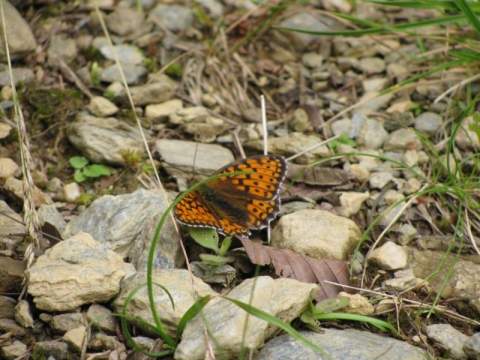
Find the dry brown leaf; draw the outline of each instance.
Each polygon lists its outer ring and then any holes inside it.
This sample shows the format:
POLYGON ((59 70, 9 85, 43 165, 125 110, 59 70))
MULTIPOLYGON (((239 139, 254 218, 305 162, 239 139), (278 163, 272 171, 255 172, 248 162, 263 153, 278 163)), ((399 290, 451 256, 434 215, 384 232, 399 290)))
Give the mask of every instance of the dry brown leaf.
POLYGON ((251 262, 254 264, 263 266, 271 264, 274 268, 275 272, 278 276, 296 279, 303 282, 318 283, 319 287, 314 297, 318 301, 336 296, 340 291, 350 291, 347 289, 324 282, 325 280, 341 284, 349 285, 349 279, 347 265, 345 261, 322 259, 316 259, 302 255, 288 249, 279 249, 257 243, 246 238, 240 238, 242 243, 251 262))

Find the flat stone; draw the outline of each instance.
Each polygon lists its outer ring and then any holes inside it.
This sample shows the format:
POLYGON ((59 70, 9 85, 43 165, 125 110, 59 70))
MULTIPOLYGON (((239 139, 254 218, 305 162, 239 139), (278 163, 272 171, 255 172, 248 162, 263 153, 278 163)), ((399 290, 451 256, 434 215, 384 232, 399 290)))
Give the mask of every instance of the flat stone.
POLYGON ((358 128, 358 134, 356 137, 359 145, 363 146, 367 149, 376 149, 380 148, 388 137, 388 133, 384 128, 382 123, 373 119, 364 117, 362 114, 355 113, 352 120, 352 125, 354 128, 358 128))
POLYGON ((4 138, 8 137, 12 129, 12 127, 8 124, 4 123, 0 123, 0 139, 4 139, 4 138))
POLYGON ((174 95, 177 89, 178 85, 176 82, 165 75, 163 75, 156 78, 154 82, 152 82, 142 85, 131 87, 130 89, 133 101, 138 106, 161 103, 171 99, 174 95))
MULTIPOLYGON (((319 346, 329 355, 331 359, 346 360, 425 360, 428 355, 425 351, 402 341, 384 336, 363 331, 350 329, 342 330, 326 328, 322 328, 321 332, 300 331, 300 334, 319 346)), ((255 360, 305 359, 312 360, 323 360, 327 358, 301 344, 288 335, 285 334, 275 338, 266 344, 255 358, 255 360)))
POLYGON ((426 332, 427 336, 443 347, 453 359, 466 359, 467 357, 463 349, 464 345, 469 338, 449 324, 433 324, 426 327, 426 332))
MULTIPOLYGON (((147 73, 147 69, 143 65, 139 65, 128 63, 122 63, 122 67, 125 77, 125 79, 128 85, 134 85, 139 83, 142 77, 144 77, 147 73)), ((114 64, 106 68, 101 71, 101 81, 109 83, 118 82, 122 82, 122 77, 120 72, 116 64, 114 64)))
POLYGON ((140 49, 135 46, 127 44, 114 45, 113 47, 107 44, 100 47, 100 51, 104 57, 113 61, 116 61, 116 56, 122 65, 126 64, 139 65, 143 64, 145 60, 144 56, 140 49))
MULTIPOLYGON (((3 185, 3 189, 11 196, 19 201, 24 199, 25 193, 23 186, 23 181, 19 179, 12 177, 8 177, 5 181, 3 185)), ((47 204, 52 202, 51 198, 36 186, 34 184, 33 189, 33 196, 32 196, 35 206, 40 206, 43 204, 47 204)))
POLYGON ((16 260, 10 257, 0 256, 0 293, 11 293, 20 292, 24 275, 25 265, 23 261, 16 260))
POLYGON ((394 179, 394 177, 392 173, 391 172, 381 171, 382 172, 378 172, 372 173, 369 179, 369 184, 371 188, 378 189, 383 189, 386 185, 388 183, 394 179))
POLYGON ((480 357, 480 332, 477 332, 468 339, 464 344, 463 349, 466 354, 472 359, 479 359, 480 357))
POLYGON ((183 31, 187 29, 193 25, 194 17, 194 13, 192 9, 188 7, 183 6, 174 4, 170 5, 164 4, 160 4, 150 11, 149 17, 149 21, 159 25, 160 27, 164 27, 170 31, 175 32, 179 32, 183 31))
POLYGON ((391 241, 388 241, 380 247, 374 250, 368 258, 377 264, 377 265, 383 269, 390 270, 396 270, 404 268, 407 266, 408 255, 407 254, 403 247, 398 245, 391 241))
MULTIPOLYGON (((10 3, 5 1, 4 4, 4 10, 6 22, 6 29, 10 54, 13 58, 17 58, 35 50, 37 45, 35 38, 27 22, 22 17, 18 11, 10 3)), ((5 61, 5 48, 4 39, 3 35, 0 39, 0 58, 5 61)), ((0 27, 3 28, 3 24, 0 20, 0 27)))
POLYGON ((1 357, 7 360, 12 360, 23 357, 27 354, 27 347, 24 343, 20 342, 22 341, 14 340, 12 344, 0 347, 0 354, 4 357, 1 357))
MULTIPOLYGON (((263 345, 264 341, 273 335, 276 329, 268 323, 253 316, 246 316, 245 311, 226 299, 220 298, 215 298, 208 303, 203 310, 202 316, 197 315, 193 320, 189 321, 183 333, 182 338, 175 351, 175 360, 200 360, 204 358, 207 347, 204 335, 205 324, 209 328, 211 337, 217 340, 210 343, 216 356, 224 358, 237 358, 242 349, 254 350, 263 345)), ((302 283, 296 280, 283 278, 273 279, 267 276, 260 276, 244 281, 228 293, 228 297, 245 303, 249 303, 256 308, 275 316, 288 323, 300 315, 308 304, 311 294, 317 286, 313 284, 302 283)))
POLYGON ((68 125, 67 130, 68 139, 86 156, 95 163, 101 163, 105 162, 118 165, 125 164, 124 154, 129 153, 144 154, 144 147, 141 137, 137 128, 115 118, 101 118, 90 115, 86 113, 78 113, 76 121, 68 125))
POLYGON ((9 177, 13 176, 18 172, 19 168, 18 166, 12 159, 8 158, 0 158, 0 179, 5 179, 9 177))
POLYGON ((147 105, 145 109, 145 114, 146 118, 154 121, 157 120, 163 120, 167 118, 171 115, 175 113, 179 110, 183 108, 183 104, 181 100, 177 99, 173 99, 159 104, 155 104, 147 105))
POLYGON ((144 12, 136 9, 127 7, 116 6, 113 12, 106 16, 106 23, 109 29, 114 33, 118 35, 123 36, 136 32, 144 23, 144 12))
POLYGON ((48 63, 51 65, 58 65, 61 60, 68 64, 74 61, 77 57, 78 51, 76 41, 72 38, 67 37, 65 34, 60 34, 56 35, 53 35, 50 40, 49 47, 47 52, 48 56, 48 63))
POLYGON ((109 100, 103 97, 99 96, 94 96, 90 101, 88 108, 91 113, 96 116, 103 117, 107 117, 115 114, 119 111, 118 107, 109 100))
POLYGON ((63 195, 64 199, 68 202, 75 203, 77 199, 81 196, 81 191, 80 187, 78 183, 72 182, 73 183, 66 184, 64 185, 63 190, 63 195))
MULTIPOLYGON (((211 289, 208 285, 198 278, 194 276, 193 281, 197 294, 193 293, 192 284, 192 279, 187 270, 181 269, 166 269, 162 270, 155 270, 153 274, 153 283, 161 284, 169 291, 174 301, 175 307, 173 307, 168 296, 164 290, 158 287, 154 287, 154 297, 159 316, 169 332, 173 335, 180 320, 185 312, 195 301, 197 296, 216 295, 216 292, 211 289)), ((149 306, 148 293, 145 285, 136 294, 134 299, 129 305, 127 309, 127 314, 132 317, 139 317, 149 323, 153 324, 154 322, 149 306)), ((145 284, 145 278, 146 274, 143 272, 139 272, 133 276, 126 279, 122 282, 122 288, 121 292, 114 302, 114 306, 117 312, 122 312, 126 298, 135 289, 139 286, 145 284)))
MULTIPOLYGON (((95 333, 90 339, 88 344, 88 348, 92 350, 108 350, 125 349, 125 346, 114 336, 110 336, 100 332, 101 333, 95 333)), ((150 349, 146 350, 150 352, 150 349)))
POLYGON ((455 137, 455 141, 458 146, 462 149, 471 149, 476 150, 480 149, 480 141, 479 137, 477 133, 473 128, 476 123, 473 117, 469 116, 463 120, 461 125, 458 130, 455 137))
MULTIPOLYGON (((13 77, 13 82, 17 87, 20 83, 27 84, 33 81, 35 77, 33 71, 29 68, 22 68, 18 67, 12 69, 13 77)), ((11 85, 10 74, 8 70, 0 71, 0 87, 9 86, 11 85)), ((1 53, 2 50, 0 50, 0 57, 2 56, 1 53)), ((1 39, 0 41, 0 42, 4 39, 1 39)))
POLYGON ((385 62, 383 59, 375 57, 370 57, 372 58, 363 58, 359 60, 358 66, 359 70, 368 75, 371 75, 381 73, 385 70, 386 66, 385 62))
POLYGON ((62 233, 66 225, 66 223, 63 217, 57 209, 57 207, 53 204, 45 204, 40 206, 38 210, 38 215, 41 227, 43 227, 47 224, 54 227, 56 231, 60 234, 62 233))
MULTIPOLYGON (((95 200, 89 207, 77 217, 71 220, 64 231, 64 237, 69 237, 79 232, 87 232, 94 238, 122 256, 127 256, 139 271, 146 268, 149 247, 154 234, 156 225, 169 203, 164 194, 158 191, 140 189, 132 193, 114 196, 106 195, 95 200)), ((165 225, 162 230, 158 244, 158 248, 154 266, 161 268, 171 268, 182 265, 183 259, 180 246, 181 240, 170 219, 165 225)))
POLYGON ((435 134, 439 130, 443 123, 441 115, 431 112, 425 112, 416 117, 415 122, 415 128, 420 131, 422 131, 428 134, 435 134))
POLYGON ((347 259, 354 247, 360 240, 361 236, 361 232, 357 225, 349 219, 336 215, 324 210, 314 209, 306 209, 282 216, 273 229, 271 239, 272 245, 281 248, 287 248, 304 255, 319 259, 328 258, 343 260, 347 259))
POLYGON ((85 325, 85 320, 83 314, 78 312, 74 313, 69 313, 61 314, 53 316, 50 322, 50 326, 55 330, 61 333, 64 333, 71 330, 79 327, 85 325))
POLYGON ((0 332, 3 333, 11 333, 12 336, 17 337, 21 337, 25 336, 27 332, 26 332, 25 328, 22 327, 17 324, 15 320, 9 319, 0 319, 0 332))
POLYGON ((389 103, 393 96, 392 93, 387 93, 382 95, 377 91, 372 91, 365 94, 357 101, 363 105, 358 106, 356 111, 365 115, 369 115, 370 114, 378 111, 387 107, 389 103))
POLYGON ((356 214, 360 209, 362 205, 370 196, 369 192, 364 193, 354 192, 342 192, 339 199, 340 203, 339 214, 345 217, 349 217, 356 214))
POLYGON ((348 299, 348 307, 342 308, 342 312, 364 315, 370 315, 374 313, 374 309, 373 305, 369 302, 367 298, 359 294, 351 294, 344 292, 340 292, 337 297, 340 297, 348 299))
POLYGON ((222 167, 234 161, 233 153, 228 149, 222 146, 215 144, 205 144, 188 141, 178 140, 160 139, 155 144, 156 150, 167 167, 167 171, 178 169, 182 171, 189 172, 195 171, 199 174, 208 175, 222 167))
POLYGON ((386 141, 384 145, 384 150, 411 150, 415 149, 418 150, 422 148, 422 145, 415 132, 412 128, 402 128, 397 130, 396 130, 390 134, 386 141))
POLYGON ((85 326, 80 326, 76 328, 68 331, 64 334, 63 338, 75 351, 80 352, 82 351, 83 344, 85 340, 87 330, 85 326))
POLYGON ((197 0, 198 4, 205 8, 211 17, 216 18, 214 19, 221 17, 224 13, 224 7, 220 1, 216 0, 197 0))
POLYGON ((87 318, 90 324, 96 328, 104 331, 110 333, 115 333, 117 326, 117 321, 113 315, 112 311, 104 306, 97 304, 92 304, 88 309, 87 314, 87 318))
POLYGON ((17 304, 15 308, 15 319, 17 323, 26 328, 33 328, 34 322, 29 303, 25 300, 20 300, 17 304))
POLYGON ((122 258, 103 244, 99 243, 86 233, 80 233, 72 237, 56 244, 42 255, 38 257, 36 261, 28 271, 29 280, 28 293, 33 296, 33 301, 38 309, 49 311, 67 311, 72 310, 84 304, 108 301, 120 291, 120 280, 125 276, 133 273, 134 269, 132 265, 123 262, 122 258))
POLYGON ((13 319, 15 310, 16 301, 12 298, 5 296, 0 295, 0 318, 2 318, 13 319))

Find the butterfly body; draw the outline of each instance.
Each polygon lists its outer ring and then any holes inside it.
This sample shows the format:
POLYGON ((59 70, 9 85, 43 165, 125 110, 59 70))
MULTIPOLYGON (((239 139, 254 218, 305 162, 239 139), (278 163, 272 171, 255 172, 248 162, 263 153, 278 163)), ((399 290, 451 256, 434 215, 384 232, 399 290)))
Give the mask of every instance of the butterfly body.
POLYGON ((286 174, 286 162, 282 157, 270 155, 259 155, 243 159, 228 165, 219 170, 214 174, 218 175, 194 191, 187 193, 176 206, 174 212, 176 218, 179 222, 190 226, 207 227, 214 228, 225 234, 246 234, 251 229, 259 229, 264 227, 277 215, 280 205, 279 192, 286 174))

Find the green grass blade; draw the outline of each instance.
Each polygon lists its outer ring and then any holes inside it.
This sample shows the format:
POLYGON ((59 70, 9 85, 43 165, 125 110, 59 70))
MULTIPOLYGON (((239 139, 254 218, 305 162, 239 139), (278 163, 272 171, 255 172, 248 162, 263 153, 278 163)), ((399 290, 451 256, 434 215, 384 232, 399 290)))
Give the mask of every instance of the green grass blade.
POLYGON ((415 1, 399 0, 367 0, 367 2, 379 5, 388 6, 392 6, 404 8, 425 9, 432 9, 453 10, 457 10, 457 8, 452 0, 435 0, 433 1, 429 0, 425 1, 419 0, 415 1))
POLYGON ((208 295, 197 299, 197 300, 184 314, 180 320, 178 325, 177 328, 177 338, 180 338, 188 322, 194 318, 207 304, 212 298, 212 296, 208 295))
POLYGON ((284 331, 300 343, 316 352, 320 354, 324 357, 328 359, 332 359, 321 347, 314 343, 309 340, 303 336, 289 324, 270 314, 241 301, 226 297, 222 297, 225 299, 232 302, 239 307, 244 310, 249 314, 267 322, 271 325, 278 327, 284 331))
POLYGON ((469 4, 466 0, 455 0, 455 3, 458 7, 464 14, 468 20, 476 30, 479 34, 480 32, 480 21, 477 16, 473 11, 469 4))
POLYGON ((397 333, 396 329, 389 323, 385 321, 371 317, 363 315, 346 313, 338 312, 333 312, 331 313, 320 313, 314 314, 314 318, 318 320, 344 320, 360 322, 369 324, 384 332, 388 330, 395 334, 397 333))

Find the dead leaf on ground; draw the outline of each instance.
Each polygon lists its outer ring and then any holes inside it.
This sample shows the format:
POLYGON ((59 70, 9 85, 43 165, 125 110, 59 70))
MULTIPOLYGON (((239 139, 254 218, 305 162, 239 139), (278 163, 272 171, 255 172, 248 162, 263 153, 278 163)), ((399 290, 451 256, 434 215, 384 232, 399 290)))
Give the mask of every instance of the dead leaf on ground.
POLYGON ((350 291, 349 289, 323 282, 326 280, 345 285, 349 285, 349 281, 347 265, 345 261, 322 259, 315 259, 307 256, 301 255, 289 249, 279 249, 264 245, 260 243, 252 241, 246 238, 240 238, 249 258, 254 264, 263 266, 271 264, 274 267, 276 275, 283 277, 296 279, 303 282, 318 283, 319 287, 314 296, 317 301, 334 297, 341 291, 350 291))

